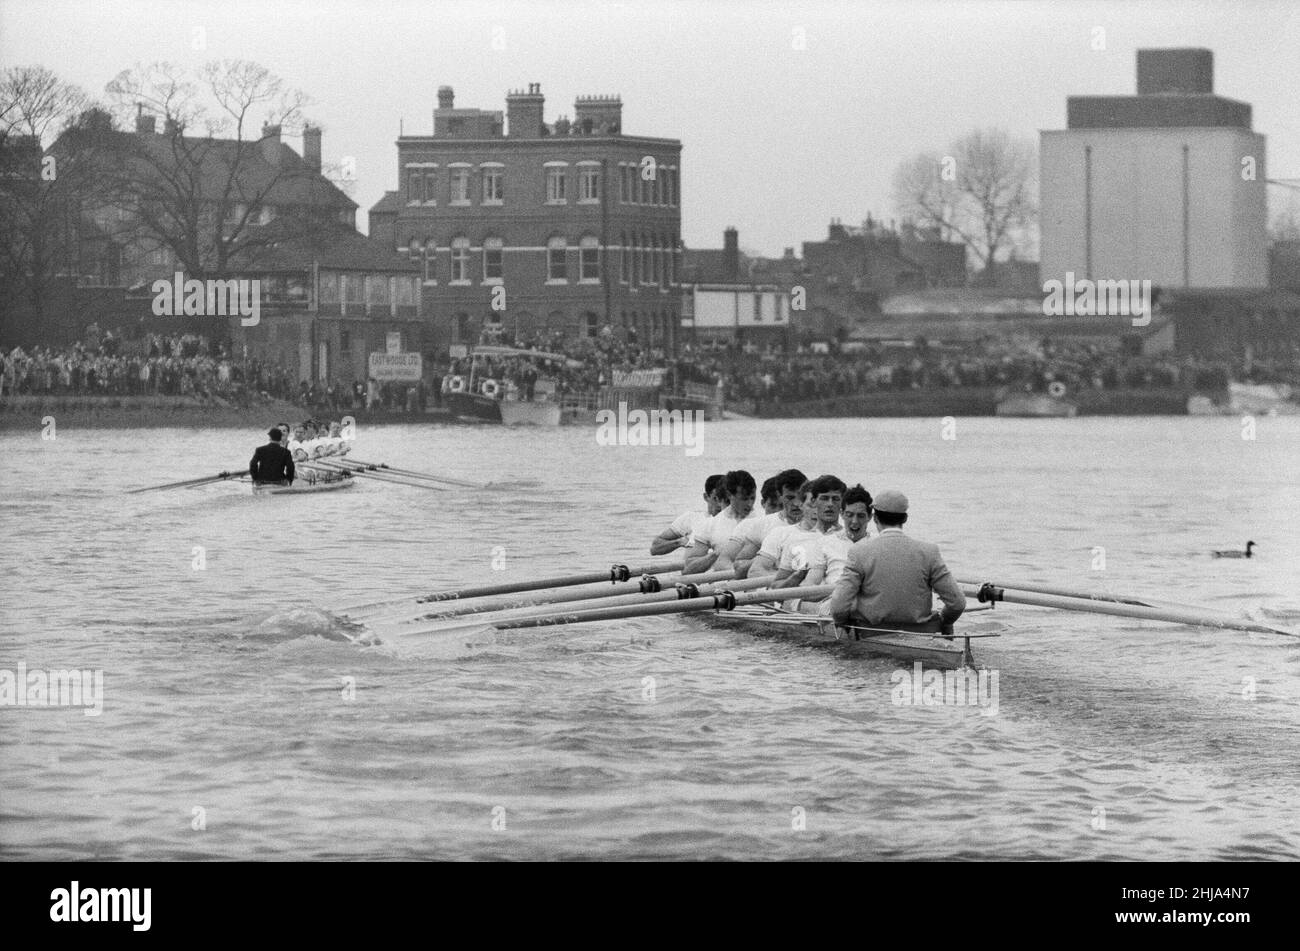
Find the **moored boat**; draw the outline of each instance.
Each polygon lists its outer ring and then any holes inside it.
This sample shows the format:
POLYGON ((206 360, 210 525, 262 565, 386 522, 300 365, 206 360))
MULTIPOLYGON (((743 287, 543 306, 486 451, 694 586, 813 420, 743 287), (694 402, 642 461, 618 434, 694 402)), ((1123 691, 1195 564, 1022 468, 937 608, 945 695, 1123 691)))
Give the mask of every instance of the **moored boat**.
POLYGON ((555 396, 554 380, 539 374, 533 388, 532 398, 527 398, 510 382, 496 379, 488 374, 487 361, 521 360, 533 363, 581 366, 579 362, 557 353, 498 346, 477 346, 470 352, 470 369, 467 376, 455 375, 448 378, 443 398, 453 415, 467 421, 498 422, 507 425, 559 426, 561 422, 561 407, 555 396))
POLYGON ((1288 384, 1252 384, 1228 382, 1227 392, 1214 395, 1198 394, 1189 397, 1187 407, 1188 415, 1239 415, 1243 414, 1277 416, 1282 415, 1300 415, 1300 403, 1295 402, 1295 393, 1288 384))
POLYGON ((1071 402, 1050 395, 1038 394, 1015 394, 1000 400, 996 405, 995 412, 996 416, 1011 417, 1072 418, 1078 414, 1078 406, 1071 402))

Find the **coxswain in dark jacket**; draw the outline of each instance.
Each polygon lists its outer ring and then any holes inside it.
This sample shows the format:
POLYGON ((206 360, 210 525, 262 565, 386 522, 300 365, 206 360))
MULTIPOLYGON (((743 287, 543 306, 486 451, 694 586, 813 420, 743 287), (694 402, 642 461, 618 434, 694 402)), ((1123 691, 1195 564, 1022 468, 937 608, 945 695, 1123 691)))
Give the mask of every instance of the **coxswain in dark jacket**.
POLYGON ((292 484, 295 477, 295 467, 292 455, 280 442, 282 435, 278 428, 273 428, 268 433, 271 443, 257 448, 250 462, 249 471, 255 484, 268 483, 281 483, 292 484))

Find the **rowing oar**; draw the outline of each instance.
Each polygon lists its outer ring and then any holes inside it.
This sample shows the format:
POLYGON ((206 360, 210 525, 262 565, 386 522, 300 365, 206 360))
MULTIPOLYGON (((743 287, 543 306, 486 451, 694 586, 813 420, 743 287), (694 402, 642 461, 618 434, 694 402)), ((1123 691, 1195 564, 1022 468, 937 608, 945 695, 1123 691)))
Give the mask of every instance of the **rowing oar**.
POLYGON ((730 590, 720 590, 714 594, 684 600, 601 608, 594 610, 573 611, 542 616, 503 620, 496 622, 486 619, 456 625, 455 630, 483 629, 489 627, 504 630, 621 619, 706 611, 730 610, 734 607, 790 599, 792 591, 798 590, 805 596, 816 598, 829 596, 835 586, 825 585, 799 589, 783 588, 737 593, 730 590))
MULTIPOLYGON (((488 599, 472 600, 468 603, 457 602, 435 605, 433 610, 422 608, 421 615, 408 619, 412 622, 424 620, 441 620, 473 614, 481 614, 541 607, 551 604, 587 600, 603 601, 620 596, 635 596, 732 579, 735 570, 725 570, 689 575, 680 575, 671 580, 657 575, 646 575, 623 582, 609 584, 601 583, 552 589, 540 592, 524 593, 524 597, 509 595, 488 599)), ((406 612, 399 611, 386 615, 368 614, 365 620, 372 621, 406 612)))
MULTIPOLYGON (((1082 592, 1046 586, 1022 584, 994 585, 1006 589, 1080 599, 1109 602, 1147 607, 1156 607, 1148 602, 1133 597, 1123 596, 1115 596, 1097 593, 1082 592)), ((966 581, 959 580, 958 584, 969 585, 978 587, 984 582, 966 581)))
POLYGON ((316 459, 302 465, 337 473, 347 473, 358 478, 372 479, 389 483, 437 491, 444 491, 444 487, 415 480, 352 468, 322 459, 316 459))
POLYGON ((635 575, 653 575, 682 571, 682 565, 668 562, 658 562, 630 569, 627 565, 616 564, 605 570, 574 575, 549 578, 530 581, 471 587, 422 595, 410 595, 395 599, 356 605, 339 609, 336 613, 351 615, 409 601, 418 604, 486 597, 552 588, 607 582, 614 584, 627 581, 635 575))
POLYGON ((439 476, 433 474, 392 467, 382 463, 372 463, 349 459, 348 461, 373 469, 385 470, 395 474, 435 481, 468 488, 480 488, 483 484, 439 476))
POLYGON ((967 583, 959 583, 964 592, 982 602, 995 603, 999 601, 1044 607, 1198 626, 1300 637, 1298 633, 1265 625, 1226 618, 1209 617, 1189 611, 1072 598, 1004 589, 991 584, 976 585, 967 583))
POLYGON ((438 618, 438 623, 422 628, 400 631, 399 635, 404 641, 409 637, 481 628, 485 625, 497 627, 508 621, 569 616, 591 610, 688 600, 720 594, 726 591, 751 591, 766 587, 775 576, 769 575, 737 581, 720 580, 716 583, 679 583, 671 589, 642 594, 634 593, 604 598, 590 598, 569 603, 559 610, 542 604, 510 610, 480 614, 469 617, 460 614, 448 621, 438 618))
POLYGON ((224 471, 214 476, 200 478, 156 486, 147 487, 131 490, 126 494, 132 494, 174 488, 191 487, 223 480, 247 474, 247 469, 232 471, 224 471))

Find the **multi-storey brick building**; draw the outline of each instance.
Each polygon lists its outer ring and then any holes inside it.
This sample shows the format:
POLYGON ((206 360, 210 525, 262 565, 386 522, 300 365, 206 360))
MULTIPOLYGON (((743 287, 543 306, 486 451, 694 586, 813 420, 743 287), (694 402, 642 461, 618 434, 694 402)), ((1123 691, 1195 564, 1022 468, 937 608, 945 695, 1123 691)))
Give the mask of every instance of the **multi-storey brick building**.
POLYGON ((370 237, 411 256, 421 266, 424 306, 438 344, 472 344, 488 338, 554 344, 560 339, 599 335, 607 326, 615 337, 627 337, 633 327, 640 343, 673 348, 681 307, 677 278, 680 261, 680 140, 624 134, 619 97, 578 97, 572 121, 563 116, 547 124, 539 84, 508 94, 506 112, 455 108, 452 88, 440 87, 430 135, 402 135, 398 140, 399 190, 389 193, 370 210, 370 237))

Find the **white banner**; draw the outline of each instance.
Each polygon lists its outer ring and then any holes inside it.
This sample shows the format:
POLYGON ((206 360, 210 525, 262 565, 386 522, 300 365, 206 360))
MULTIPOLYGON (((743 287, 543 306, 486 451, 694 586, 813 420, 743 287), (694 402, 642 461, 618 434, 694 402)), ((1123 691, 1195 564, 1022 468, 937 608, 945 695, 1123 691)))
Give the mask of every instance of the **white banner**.
POLYGON ((662 385, 666 369, 660 368, 627 371, 613 370, 613 383, 614 387, 637 388, 654 388, 662 385))
POLYGON ((380 382, 397 381, 419 381, 422 377, 422 356, 417 353, 405 353, 393 354, 373 352, 369 354, 369 376, 380 382))

